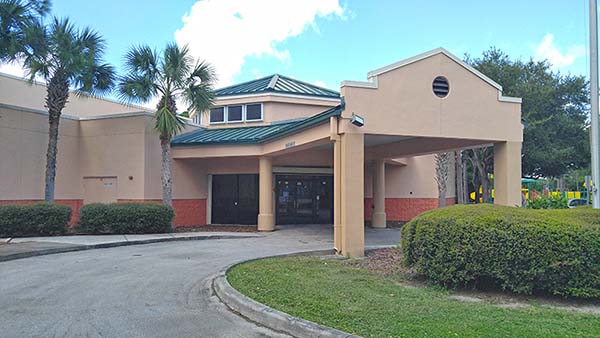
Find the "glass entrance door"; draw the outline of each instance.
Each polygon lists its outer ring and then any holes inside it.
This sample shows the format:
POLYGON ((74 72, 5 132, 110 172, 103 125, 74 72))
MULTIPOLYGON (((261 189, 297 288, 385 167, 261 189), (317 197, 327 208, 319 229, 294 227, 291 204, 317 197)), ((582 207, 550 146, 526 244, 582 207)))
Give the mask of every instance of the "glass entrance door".
POLYGON ((288 175, 276 176, 277 201, 276 206, 277 224, 332 224, 333 191, 332 176, 310 176, 288 175))

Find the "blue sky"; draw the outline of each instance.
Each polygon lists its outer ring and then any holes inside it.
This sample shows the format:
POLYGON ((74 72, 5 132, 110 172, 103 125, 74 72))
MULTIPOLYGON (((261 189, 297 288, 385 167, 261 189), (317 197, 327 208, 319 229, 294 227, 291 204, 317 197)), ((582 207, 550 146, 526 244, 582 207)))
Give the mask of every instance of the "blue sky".
POLYGON ((122 56, 130 45, 144 43, 159 48, 169 41, 189 44, 195 56, 209 61, 215 65, 220 76, 220 86, 276 73, 280 73, 338 90, 341 80, 364 80, 368 71, 440 46, 461 57, 466 53, 476 57, 491 46, 496 46, 516 58, 549 58, 561 72, 586 75, 588 70, 587 45, 587 0, 453 1, 442 0, 420 1, 311 0, 295 1, 271 0, 179 0, 175 1, 153 0, 106 0, 94 2, 69 0, 54 0, 53 13, 58 16, 70 16, 77 24, 91 26, 103 34, 109 44, 107 60, 117 66, 121 66, 122 56))

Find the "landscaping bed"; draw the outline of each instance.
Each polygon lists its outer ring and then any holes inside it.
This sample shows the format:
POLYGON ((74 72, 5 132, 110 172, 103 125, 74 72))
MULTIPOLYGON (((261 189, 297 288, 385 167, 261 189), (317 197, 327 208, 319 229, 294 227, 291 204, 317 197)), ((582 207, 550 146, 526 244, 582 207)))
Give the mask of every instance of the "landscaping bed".
POLYGON ((509 294, 460 291, 451 292, 441 288, 426 285, 414 269, 402 265, 402 252, 396 248, 368 252, 367 258, 358 260, 341 260, 328 257, 296 257, 264 259, 237 265, 228 272, 228 280, 234 288, 257 301, 289 314, 364 337, 595 337, 600 336, 600 310, 590 302, 567 302, 537 298, 513 297, 509 294))

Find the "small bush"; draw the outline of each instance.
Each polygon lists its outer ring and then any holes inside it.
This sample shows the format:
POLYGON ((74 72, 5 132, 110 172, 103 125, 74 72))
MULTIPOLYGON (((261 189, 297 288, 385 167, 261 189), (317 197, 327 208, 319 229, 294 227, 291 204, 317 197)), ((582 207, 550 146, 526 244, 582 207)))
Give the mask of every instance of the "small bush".
POLYGON ((79 225, 82 231, 93 234, 126 234, 157 233, 170 232, 174 213, 172 208, 158 203, 120 203, 104 204, 96 203, 83 206, 80 211, 80 216, 79 225))
POLYGON ((71 216, 71 208, 63 205, 43 203, 28 205, 6 205, 0 206, 0 237, 34 236, 38 235, 43 236, 63 234, 66 230, 71 216))
POLYGON ((530 209, 568 209, 568 199, 562 196, 557 196, 547 197, 539 196, 537 199, 529 200, 526 207, 530 209))
POLYGON ((483 281, 490 281, 511 292, 528 294, 538 292, 562 296, 589 298, 600 297, 600 211, 589 208, 554 210, 536 210, 488 205, 461 205, 426 212, 407 223, 402 230, 401 243, 407 265, 413 266, 429 280, 437 284, 452 287, 474 285, 483 281))

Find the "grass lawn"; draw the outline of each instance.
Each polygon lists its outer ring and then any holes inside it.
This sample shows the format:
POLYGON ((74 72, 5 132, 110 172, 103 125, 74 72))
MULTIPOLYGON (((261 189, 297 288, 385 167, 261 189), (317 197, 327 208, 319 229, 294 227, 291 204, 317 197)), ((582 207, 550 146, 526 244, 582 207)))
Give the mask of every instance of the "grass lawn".
POLYGON ((394 275, 381 275, 339 260, 329 260, 316 257, 292 257, 259 260, 236 266, 228 274, 228 279, 232 286, 247 296, 281 311, 321 324, 366 337, 600 337, 600 315, 594 315, 554 309, 536 304, 520 309, 502 307, 486 301, 473 303, 450 299, 447 291, 432 287, 403 286, 394 275))

